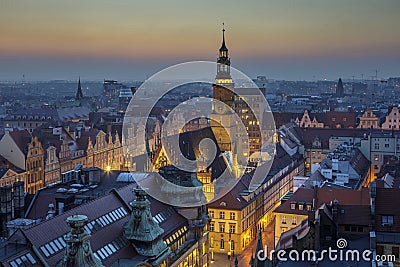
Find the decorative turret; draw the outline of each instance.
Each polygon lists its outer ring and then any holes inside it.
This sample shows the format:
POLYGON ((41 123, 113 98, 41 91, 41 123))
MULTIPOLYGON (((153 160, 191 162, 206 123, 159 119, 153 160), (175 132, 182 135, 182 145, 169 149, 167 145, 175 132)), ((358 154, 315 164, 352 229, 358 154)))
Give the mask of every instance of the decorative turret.
POLYGON ((90 236, 83 228, 88 222, 88 217, 84 215, 74 215, 67 218, 67 223, 71 228, 71 232, 67 234, 65 238, 67 245, 64 257, 59 263, 57 267, 103 267, 101 261, 93 254, 89 240, 90 236))
POLYGON ((108 134, 108 148, 110 148, 110 150, 113 146, 113 140, 111 132, 111 130, 108 134))
POLYGON ((129 240, 136 250, 140 255, 150 257, 151 261, 162 262, 168 255, 170 253, 167 246, 162 239, 164 231, 152 217, 150 209, 150 201, 146 198, 146 193, 143 189, 137 188, 133 190, 133 191, 137 198, 129 204, 132 206, 132 213, 128 222, 124 227, 124 235, 127 240, 129 240))

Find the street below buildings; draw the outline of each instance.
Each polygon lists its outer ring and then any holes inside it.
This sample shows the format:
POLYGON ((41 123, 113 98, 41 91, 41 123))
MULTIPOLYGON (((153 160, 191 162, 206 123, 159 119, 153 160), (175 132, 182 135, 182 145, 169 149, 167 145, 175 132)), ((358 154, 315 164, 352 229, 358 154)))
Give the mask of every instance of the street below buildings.
MULTIPOLYGON (((250 265, 249 263, 252 255, 255 255, 256 251, 257 241, 256 237, 245 250, 239 255, 237 255, 238 263, 238 267, 249 267, 250 265)), ((268 250, 268 254, 274 247, 274 219, 266 228, 263 232, 262 235, 263 246, 267 246, 268 250)), ((225 267, 234 266, 234 262, 236 257, 235 255, 231 261, 226 253, 214 253, 214 262, 210 263, 212 267, 225 267)))

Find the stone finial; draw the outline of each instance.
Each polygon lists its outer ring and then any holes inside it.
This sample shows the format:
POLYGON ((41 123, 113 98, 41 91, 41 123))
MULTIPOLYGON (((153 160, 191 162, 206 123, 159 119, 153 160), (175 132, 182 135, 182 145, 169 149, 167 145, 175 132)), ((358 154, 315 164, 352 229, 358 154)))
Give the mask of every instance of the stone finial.
POLYGON ((133 191, 136 197, 130 204, 132 207, 132 213, 128 223, 124 227, 124 235, 126 239, 130 241, 138 253, 144 256, 155 257, 159 257, 168 251, 168 247, 163 241, 162 236, 164 231, 152 217, 150 209, 150 201, 147 199, 145 190, 136 187, 133 191))
POLYGON ((88 217, 84 215, 73 215, 66 219, 67 224, 71 227, 71 232, 66 235, 65 240, 67 244, 65 254, 63 259, 59 262, 58 267, 104 267, 99 259, 93 254, 89 240, 90 236, 84 229, 84 227, 88 222, 88 217))

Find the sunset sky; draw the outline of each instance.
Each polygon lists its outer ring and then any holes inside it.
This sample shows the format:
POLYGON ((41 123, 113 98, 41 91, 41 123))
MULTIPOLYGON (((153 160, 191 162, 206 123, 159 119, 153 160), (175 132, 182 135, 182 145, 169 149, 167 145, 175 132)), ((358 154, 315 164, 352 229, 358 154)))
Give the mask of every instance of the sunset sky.
POLYGON ((400 0, 291 0, 217 1, 213 0, 191 1, 182 1, 84 0, 57 1, 53 0, 13 0, 0 3, 0 80, 19 80, 24 73, 27 80, 74 79, 79 75, 86 80, 118 79, 125 80, 143 79, 169 65, 192 60, 215 60, 221 40, 221 24, 225 21, 227 42, 233 66, 252 77, 263 74, 269 78, 294 80, 335 79, 340 76, 346 78, 371 77, 378 68, 380 78, 400 75, 400 0))

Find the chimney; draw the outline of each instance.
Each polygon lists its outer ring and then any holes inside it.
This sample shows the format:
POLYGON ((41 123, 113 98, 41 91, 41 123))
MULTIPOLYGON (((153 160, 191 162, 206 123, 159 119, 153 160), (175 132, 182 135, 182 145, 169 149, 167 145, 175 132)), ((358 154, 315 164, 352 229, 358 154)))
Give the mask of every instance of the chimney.
POLYGON ((50 203, 48 207, 48 211, 46 216, 46 220, 53 218, 56 214, 55 208, 53 203, 50 203))
POLYGON ((337 224, 338 219, 338 215, 339 201, 335 199, 336 200, 333 200, 331 204, 332 210, 332 215, 334 223, 337 224))

